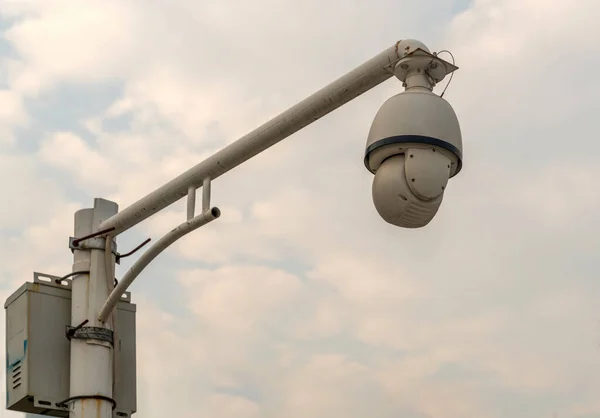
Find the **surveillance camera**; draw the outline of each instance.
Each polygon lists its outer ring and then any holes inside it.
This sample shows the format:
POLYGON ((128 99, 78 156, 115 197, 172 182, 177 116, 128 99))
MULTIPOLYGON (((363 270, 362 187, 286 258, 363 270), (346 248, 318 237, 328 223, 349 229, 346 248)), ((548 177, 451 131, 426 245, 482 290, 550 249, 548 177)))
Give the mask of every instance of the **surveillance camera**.
MULTIPOLYGON (((458 174, 462 166, 462 138, 457 116, 448 102, 431 91, 435 81, 428 72, 416 70, 432 62, 430 57, 428 62, 409 60, 399 62, 397 75, 405 84, 409 84, 405 91, 387 100, 377 114, 369 132, 365 157, 365 164, 368 170, 375 174, 372 189, 372 196, 376 210, 385 221, 391 224, 407 228, 418 228, 427 225, 433 218, 440 207, 449 178, 458 174)), ((422 56, 437 57, 420 49, 422 56)), ((438 75, 438 80, 444 77, 438 75)))

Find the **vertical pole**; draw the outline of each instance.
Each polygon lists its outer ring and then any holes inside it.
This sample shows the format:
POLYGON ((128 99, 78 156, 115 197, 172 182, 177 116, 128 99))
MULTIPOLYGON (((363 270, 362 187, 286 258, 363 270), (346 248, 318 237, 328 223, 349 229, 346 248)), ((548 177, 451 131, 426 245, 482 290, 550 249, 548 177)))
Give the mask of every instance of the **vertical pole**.
POLYGON ((211 181, 210 177, 206 177, 203 181, 202 194, 202 213, 206 212, 210 209, 211 189, 211 181))
MULTIPOLYGON (((69 403, 70 418, 112 418, 113 378, 113 347, 111 343, 94 337, 100 335, 111 335, 113 327, 111 319, 102 324, 97 319, 99 311, 114 286, 113 277, 115 259, 112 255, 108 273, 104 249, 107 238, 97 237, 79 243, 80 249, 74 251, 73 271, 89 271, 89 274, 82 274, 74 277, 72 281, 72 307, 71 318, 73 326, 86 321, 90 321, 77 332, 77 338, 71 338, 70 381, 70 399, 69 403)), ((100 224, 118 212, 118 206, 113 202, 101 199, 95 199, 93 209, 83 209, 75 213, 75 237, 81 237, 97 231, 100 224)))
POLYGON ((190 186, 188 189, 187 211, 187 219, 188 221, 195 217, 195 213, 196 191, 196 189, 194 186, 190 186))

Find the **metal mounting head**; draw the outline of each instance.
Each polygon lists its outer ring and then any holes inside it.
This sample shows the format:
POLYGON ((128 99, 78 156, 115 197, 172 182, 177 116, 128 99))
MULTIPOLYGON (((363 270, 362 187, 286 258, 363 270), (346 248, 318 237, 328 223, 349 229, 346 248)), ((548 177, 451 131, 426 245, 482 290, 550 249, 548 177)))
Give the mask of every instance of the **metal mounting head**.
POLYGON ((445 77, 458 69, 455 65, 440 58, 434 53, 430 53, 429 51, 419 47, 404 55, 395 66, 394 73, 398 79, 405 83, 411 75, 416 75, 420 74, 427 75, 432 78, 435 83, 442 81, 445 77))

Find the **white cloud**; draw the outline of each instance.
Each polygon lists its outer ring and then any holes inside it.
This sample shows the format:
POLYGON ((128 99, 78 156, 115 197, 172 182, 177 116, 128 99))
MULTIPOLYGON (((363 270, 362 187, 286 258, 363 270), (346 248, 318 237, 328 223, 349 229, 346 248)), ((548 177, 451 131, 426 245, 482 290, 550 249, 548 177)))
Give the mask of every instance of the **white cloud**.
MULTIPOLYGON (((207 416, 213 416, 237 418, 254 418, 263 416, 260 406, 249 400, 239 397, 227 395, 212 395, 201 408, 207 416)), ((191 417, 198 416, 194 413, 190 411, 189 416, 191 417)))
POLYGON ((107 180, 106 176, 110 176, 112 171, 109 160, 100 155, 89 147, 82 139, 69 132, 61 132, 55 134, 51 139, 43 143, 40 152, 40 159, 45 162, 51 164, 56 167, 68 170, 74 175, 77 175, 77 179, 87 185, 103 187, 107 180))
POLYGON ((596 180, 600 175, 598 167, 580 163, 569 162, 564 164, 552 166, 538 174, 532 180, 523 182, 521 190, 524 208, 532 213, 532 217, 544 222, 544 226, 551 229, 564 228, 569 228, 576 220, 593 219, 600 204, 600 192, 595 185, 596 180))
POLYGON ((271 320, 280 321, 280 317, 272 318, 271 314, 275 311, 281 314, 286 306, 291 307, 298 303, 298 295, 301 291, 301 284, 299 279, 288 273, 259 266, 242 267, 224 267, 215 271, 201 270, 190 271, 181 281, 189 298, 190 309, 195 313, 199 320, 216 328, 226 328, 229 332, 233 331, 241 333, 254 327, 258 324, 268 327, 271 320))
MULTIPOLYGON (((67 2, 53 2, 50 6, 44 2, 30 2, 28 11, 33 12, 30 17, 19 21, 8 30, 5 35, 28 66, 24 75, 15 75, 15 83, 26 93, 35 93, 38 88, 48 88, 51 84, 69 79, 96 81, 121 76, 122 72, 127 70, 128 56, 132 49, 129 43, 135 39, 131 37, 131 28, 134 24, 126 3, 94 2, 85 5, 67 2), (111 53, 98 53, 109 49, 111 53), (40 35, 44 37, 40 44, 40 35)), ((7 3, 10 14, 12 1, 7 3)))
MULTIPOLYGON (((576 6, 566 1, 473 1, 453 20, 449 11, 457 2, 304 2, 176 2, 86 2, 85 6, 63 1, 3 2, 2 16, 16 19, 4 34, 17 58, 0 59, 8 87, 0 95, 0 133, 7 138, 38 123, 28 114, 41 93, 58 94, 61 83, 119 84, 122 92, 101 112, 73 122, 73 129, 37 126, 39 148, 32 152, 15 140, 0 160, 0 185, 10 199, 0 212, 3 286, 13 289, 35 269, 55 273, 69 270, 70 255, 65 242, 72 230, 72 213, 94 195, 116 199, 122 208, 405 35, 422 39, 434 49, 450 48, 461 67, 446 95, 461 119, 465 143, 465 168, 451 183, 439 214, 428 228, 415 231, 393 229, 379 219, 370 202, 370 176, 360 164, 370 120, 384 99, 400 87, 391 81, 213 183, 213 204, 224 210, 221 218, 177 243, 137 282, 140 416, 292 417, 297 416, 459 417, 542 416, 584 416, 600 412, 596 394, 597 339, 595 267, 599 201, 596 186, 595 100, 600 86, 590 72, 600 58, 596 51, 598 6, 590 0, 576 6)), ((127 245, 142 233, 156 237, 186 219, 181 203, 122 238, 127 245)))
POLYGON ((22 125, 26 122, 27 118, 21 99, 17 94, 9 90, 0 90, 0 145, 14 145, 13 129, 22 125))

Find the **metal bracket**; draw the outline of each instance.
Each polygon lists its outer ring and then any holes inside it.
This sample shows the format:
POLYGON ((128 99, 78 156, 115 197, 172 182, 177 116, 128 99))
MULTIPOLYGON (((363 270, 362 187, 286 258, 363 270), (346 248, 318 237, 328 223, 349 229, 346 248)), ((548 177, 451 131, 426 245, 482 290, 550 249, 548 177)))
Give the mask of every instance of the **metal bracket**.
MULTIPOLYGON (((203 180, 202 189, 202 212, 210 211, 211 187, 211 178, 206 176, 203 180)), ((188 188, 187 211, 187 222, 193 219, 195 215, 196 193, 196 187, 193 185, 188 188)))
POLYGON ((394 73, 398 79, 405 83, 410 73, 416 71, 426 73, 437 83, 443 80, 448 75, 459 69, 455 65, 438 57, 436 53, 431 53, 419 48, 401 57, 399 61, 395 65, 394 73))
MULTIPOLYGON (((76 327, 66 326, 66 336, 68 340, 75 339, 79 339, 90 340, 90 339, 108 342, 109 343, 114 346, 114 335, 113 331, 105 328, 97 327, 86 327, 81 325, 76 327)), ((88 322, 84 321, 86 323, 88 322)))
POLYGON ((211 190, 211 179, 210 177, 206 177, 203 181, 202 192, 202 211, 205 212, 209 210, 210 210, 211 190))
MULTIPOLYGON (((33 272, 33 283, 64 289, 70 292, 72 287, 72 282, 71 278, 67 278, 38 272, 33 272)), ((131 292, 127 291, 121 295, 120 301, 128 303, 131 303, 132 299, 131 296, 131 292)))
MULTIPOLYGON (((84 241, 70 236, 69 241, 69 247, 73 253, 75 249, 76 250, 91 250, 93 249, 105 251, 106 237, 97 237, 89 238, 84 241)), ((132 255, 151 241, 150 237, 143 242, 132 250, 124 254, 120 254, 117 250, 117 243, 113 240, 111 245, 112 249, 112 254, 115 255, 115 263, 120 264, 121 259, 128 257, 132 255)))

